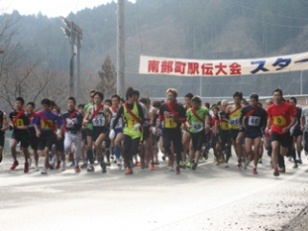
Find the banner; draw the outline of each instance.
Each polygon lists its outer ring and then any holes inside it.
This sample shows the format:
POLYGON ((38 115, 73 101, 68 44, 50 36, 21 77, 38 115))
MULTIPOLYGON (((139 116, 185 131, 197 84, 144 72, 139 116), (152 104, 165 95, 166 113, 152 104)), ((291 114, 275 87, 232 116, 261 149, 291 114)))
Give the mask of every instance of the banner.
POLYGON ((308 70, 308 52, 306 53, 302 53, 290 55, 286 55, 274 57, 253 59, 217 60, 203 60, 181 59, 158 57, 145 56, 141 55, 140 58, 139 74, 164 75, 189 76, 219 77, 224 76, 240 76, 247 75, 270 74, 275 74, 285 72, 308 70))

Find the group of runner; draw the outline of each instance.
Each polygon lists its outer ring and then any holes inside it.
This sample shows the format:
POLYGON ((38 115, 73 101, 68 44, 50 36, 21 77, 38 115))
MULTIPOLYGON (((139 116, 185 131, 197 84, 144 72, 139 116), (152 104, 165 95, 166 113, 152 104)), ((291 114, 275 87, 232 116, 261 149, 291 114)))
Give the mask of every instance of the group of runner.
POLYGON ((297 106, 297 100, 293 97, 286 101, 283 97, 283 92, 279 89, 273 90, 273 98, 267 100, 264 109, 257 94, 251 94, 248 102, 244 100, 241 92, 234 92, 232 104, 225 99, 211 106, 207 103, 203 106, 201 98, 190 93, 185 95, 185 104, 177 102, 178 92, 173 88, 166 89, 166 100, 152 102, 147 98, 140 98, 139 91, 129 87, 126 92, 126 99, 121 99, 119 95, 114 95, 109 99, 105 100, 102 92, 94 90, 90 91, 90 103, 77 105, 74 97, 68 97, 66 110, 62 114, 59 107, 51 100, 46 98, 41 101, 41 109, 37 111, 33 102, 25 103, 22 97, 16 98, 14 110, 8 116, 0 110, 0 122, 1 126, 0 141, 0 164, 3 157, 3 151, 6 130, 13 130, 10 144, 12 156, 14 161, 11 167, 12 172, 19 164, 16 150, 18 142, 25 159, 24 172, 28 173, 32 160, 29 150, 30 145, 33 152, 36 170, 39 171, 39 156, 44 156, 44 162, 41 173, 46 175, 50 169, 60 169, 65 172, 68 159, 77 173, 84 169, 90 172, 95 171, 95 160, 99 163, 102 173, 107 173, 107 168, 114 161, 120 169, 125 169, 125 175, 133 174, 133 167, 139 166, 143 169, 148 168, 153 171, 159 163, 158 154, 160 150, 163 154, 163 160, 168 162, 169 169, 179 175, 182 168, 190 168, 196 171, 200 158, 208 158, 209 150, 213 149, 216 165, 224 164, 227 168, 232 152, 232 145, 236 154, 239 168, 246 168, 253 161, 253 174, 258 174, 257 165, 261 162, 264 148, 271 159, 271 163, 275 177, 285 171, 284 156, 288 156, 293 159, 295 169, 302 163, 301 154, 303 147, 308 153, 308 109, 302 109, 297 106))

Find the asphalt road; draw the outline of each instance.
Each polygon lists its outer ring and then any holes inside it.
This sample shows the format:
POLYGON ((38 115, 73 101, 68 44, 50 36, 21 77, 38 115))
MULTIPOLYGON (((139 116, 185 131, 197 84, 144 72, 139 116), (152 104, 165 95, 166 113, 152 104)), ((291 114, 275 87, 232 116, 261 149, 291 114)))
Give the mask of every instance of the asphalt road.
POLYGON ((272 175, 268 157, 264 157, 263 163, 259 168, 259 174, 255 176, 251 172, 251 166, 246 170, 237 170, 234 156, 231 161, 230 168, 226 169, 222 166, 214 166, 211 156, 208 161, 202 162, 196 171, 188 170, 183 170, 180 176, 168 171, 166 164, 162 162, 155 171, 143 170, 135 167, 133 176, 126 176, 113 165, 106 174, 102 174, 97 165, 95 174, 83 171, 79 174, 75 174, 72 168, 64 172, 54 170, 44 177, 32 168, 26 176, 20 166, 15 172, 8 171, 11 163, 7 157, 0 166, 0 231, 17 230, 41 231, 56 230, 192 230, 280 230, 301 212, 308 204, 308 162, 304 156, 304 164, 297 170, 292 169, 292 163, 287 160, 287 173, 277 178, 272 175))

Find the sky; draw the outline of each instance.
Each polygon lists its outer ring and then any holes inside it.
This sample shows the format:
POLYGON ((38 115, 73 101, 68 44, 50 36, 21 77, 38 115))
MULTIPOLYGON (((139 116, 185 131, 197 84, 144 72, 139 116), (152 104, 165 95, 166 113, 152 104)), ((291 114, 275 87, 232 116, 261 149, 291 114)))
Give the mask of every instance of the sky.
POLYGON ((0 10, 4 13, 10 13, 14 10, 17 10, 21 15, 38 14, 40 11, 44 15, 50 17, 67 16, 71 12, 77 13, 76 12, 86 8, 90 8, 91 9, 97 6, 111 2, 115 0, 0 0, 0 10))

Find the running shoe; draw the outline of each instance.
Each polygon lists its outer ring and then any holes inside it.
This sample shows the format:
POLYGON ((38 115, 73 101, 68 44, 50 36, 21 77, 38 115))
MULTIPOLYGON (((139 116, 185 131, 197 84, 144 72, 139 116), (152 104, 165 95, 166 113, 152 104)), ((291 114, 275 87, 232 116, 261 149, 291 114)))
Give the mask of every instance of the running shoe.
POLYGON ((106 167, 106 166, 105 162, 101 162, 101 164, 100 164, 102 169, 102 173, 106 173, 107 172, 106 167))
POLYGON ((106 164, 106 166, 111 166, 111 165, 110 161, 107 161, 106 164))
POLYGON ((229 168, 229 167, 228 163, 225 163, 224 166, 225 168, 229 168))
POLYGON ((132 168, 127 168, 125 172, 125 175, 132 175, 133 173, 133 172, 132 168))
POLYGON ((293 169, 297 169, 298 168, 298 164, 296 162, 293 166, 293 169))
POLYGON ((280 174, 278 169, 275 169, 273 175, 275 176, 279 176, 280 174))
POLYGON ((301 159, 297 160, 298 165, 299 164, 302 164, 303 163, 301 159))
POLYGON ((94 165, 89 165, 87 168, 87 172, 94 172, 95 170, 93 166, 94 165))
POLYGON ((85 161, 81 166, 80 168, 82 169, 86 169, 87 167, 87 163, 85 161))
POLYGON ((29 163, 25 163, 24 172, 24 173, 28 173, 29 171, 29 163))
POLYGON ((285 173, 286 171, 286 169, 284 168, 280 168, 279 171, 281 173, 285 173))
POLYGON ((179 175, 180 173, 180 166, 178 164, 176 167, 176 174, 179 175))
POLYGON ((12 165, 10 169, 11 169, 11 171, 15 170, 16 168, 19 164, 20 163, 16 160, 15 160, 12 165))
POLYGON ((219 158, 219 163, 221 164, 225 162, 224 158, 222 157, 219 158))
POLYGON ((261 157, 259 160, 259 164, 262 164, 263 162, 261 157))
POLYGON ((121 170, 122 169, 122 165, 119 161, 117 164, 118 169, 121 170))
POLYGON ((191 168, 191 162, 189 160, 186 164, 186 168, 191 168))
POLYGON ((255 175, 259 174, 258 173, 256 168, 253 168, 252 173, 255 175))
POLYGON ((35 172, 36 170, 38 173, 39 169, 39 168, 36 164, 35 168, 35 172))
POLYGON ((151 164, 149 169, 152 171, 156 169, 156 167, 154 163, 151 164))
POLYGON ((80 169, 78 165, 76 166, 75 166, 74 170, 75 168, 75 173, 80 173, 81 170, 80 169))
POLYGON ((185 169, 185 163, 182 161, 180 161, 180 168, 185 169))
POLYGON ((163 154, 162 159, 164 161, 166 161, 166 158, 163 154))
POLYGON ((197 168, 197 163, 194 163, 192 167, 192 170, 196 170, 197 168))
POLYGON ((42 169, 41 174, 43 175, 47 175, 48 171, 48 170, 45 165, 42 169))

